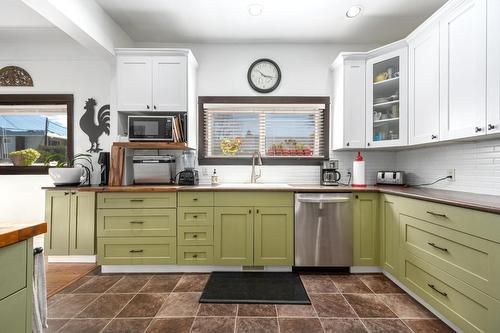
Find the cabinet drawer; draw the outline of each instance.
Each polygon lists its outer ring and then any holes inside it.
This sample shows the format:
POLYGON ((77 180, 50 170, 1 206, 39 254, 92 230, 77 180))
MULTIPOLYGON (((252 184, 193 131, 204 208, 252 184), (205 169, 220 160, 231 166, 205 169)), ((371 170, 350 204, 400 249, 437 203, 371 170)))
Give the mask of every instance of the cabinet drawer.
POLYGON ((27 241, 23 241, 1 248, 0 249, 0 300, 26 287, 27 265, 27 252, 28 250, 27 241))
POLYGON ((178 197, 179 202, 178 205, 179 207, 184 206, 213 206, 214 198, 214 192, 179 192, 178 197))
POLYGON ((467 283, 493 297, 500 299, 500 285, 497 281, 500 277, 500 244, 489 241, 454 230, 410 217, 402 215, 400 219, 403 230, 403 239, 405 250, 444 270, 455 277, 467 283))
POLYGON ((178 246, 178 264, 189 265, 208 265, 213 264, 213 246, 178 246))
POLYGON ((135 193, 102 193, 98 194, 98 202, 97 207, 100 208, 176 208, 176 193, 139 193, 133 192, 135 193))
POLYGON ((99 265, 118 265, 122 264, 127 265, 135 265, 148 264, 152 265, 159 264, 176 264, 176 241, 175 237, 149 237, 139 238, 125 237, 123 238, 98 238, 98 249, 97 260, 99 265))
POLYGON ((188 226, 213 225, 213 207, 179 207, 177 211, 178 217, 178 226, 188 226))
POLYGON ((199 226, 195 227, 178 227, 178 245, 213 245, 213 226, 199 226))
POLYGON ((495 242, 500 243, 500 223, 497 222, 500 220, 500 215, 447 205, 419 200, 398 197, 395 199, 400 205, 400 213, 420 219, 449 228, 461 231, 472 235, 490 240, 495 242))
POLYGON ((126 236, 176 236, 176 209, 122 209, 118 210, 114 209, 100 209, 97 213, 98 218, 97 229, 97 237, 103 237, 126 236))
POLYGON ((459 327, 465 332, 478 332, 492 333, 500 331, 500 303, 496 300, 483 293, 432 265, 415 256, 408 254, 405 259, 403 273, 403 282, 412 290, 447 318, 459 327))
POLYGON ((244 207, 253 206, 272 207, 281 206, 292 207, 294 204, 294 197, 293 192, 214 192, 214 205, 218 207, 244 207))
POLYGON ((22 289, 16 293, 0 301, 0 314, 1 332, 24 333, 22 332, 28 333, 27 324, 27 289, 22 289))

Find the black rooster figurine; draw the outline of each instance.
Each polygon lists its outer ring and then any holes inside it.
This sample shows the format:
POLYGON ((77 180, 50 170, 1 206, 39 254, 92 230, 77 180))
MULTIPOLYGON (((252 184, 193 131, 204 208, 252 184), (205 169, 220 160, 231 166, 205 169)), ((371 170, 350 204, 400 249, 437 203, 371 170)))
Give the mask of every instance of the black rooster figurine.
POLYGON ((84 109, 86 110, 81 118, 79 123, 82 131, 88 135, 91 146, 86 152, 93 152, 97 153, 103 150, 99 146, 99 138, 103 133, 110 134, 110 123, 109 125, 110 118, 110 106, 108 103, 100 108, 97 115, 97 126, 94 121, 95 113, 95 107, 97 104, 95 98, 90 98, 86 101, 84 109))

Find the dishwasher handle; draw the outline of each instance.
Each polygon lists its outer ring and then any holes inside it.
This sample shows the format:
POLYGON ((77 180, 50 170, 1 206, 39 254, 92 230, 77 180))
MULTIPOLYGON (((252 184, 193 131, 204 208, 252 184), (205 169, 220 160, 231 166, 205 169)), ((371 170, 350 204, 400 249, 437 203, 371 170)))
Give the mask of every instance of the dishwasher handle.
POLYGON ((351 201, 351 197, 336 197, 334 198, 297 198, 298 202, 307 203, 327 204, 332 203, 342 203, 351 201))

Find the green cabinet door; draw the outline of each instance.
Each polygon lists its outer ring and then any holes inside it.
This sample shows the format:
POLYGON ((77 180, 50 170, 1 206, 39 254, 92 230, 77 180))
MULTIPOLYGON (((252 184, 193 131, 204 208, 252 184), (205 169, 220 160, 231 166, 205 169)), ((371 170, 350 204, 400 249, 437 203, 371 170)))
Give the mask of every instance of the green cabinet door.
POLYGON ((397 205, 391 196, 382 195, 380 205, 381 240, 381 262, 384 269, 388 272, 397 277, 399 277, 398 267, 400 247, 399 240, 399 214, 397 210, 397 205))
POLYGON ((48 225, 48 230, 45 236, 45 245, 44 250, 49 255, 69 255, 69 235, 70 221, 71 199, 71 195, 70 191, 55 190, 57 191, 46 191, 45 214, 45 219, 48 225))
POLYGON ((93 192, 72 192, 71 197, 70 224, 69 233, 69 255, 95 255, 95 225, 96 221, 95 212, 95 202, 96 194, 93 192))
POLYGON ((293 265, 293 207, 255 207, 254 257, 254 265, 284 265, 289 266, 293 265))
POLYGON ((378 216, 378 193, 360 193, 355 195, 353 218, 353 242, 354 246, 353 253, 353 260, 354 266, 379 266, 379 239, 378 216))
POLYGON ((220 265, 253 265, 253 218, 254 216, 252 207, 216 207, 214 210, 214 263, 220 265))

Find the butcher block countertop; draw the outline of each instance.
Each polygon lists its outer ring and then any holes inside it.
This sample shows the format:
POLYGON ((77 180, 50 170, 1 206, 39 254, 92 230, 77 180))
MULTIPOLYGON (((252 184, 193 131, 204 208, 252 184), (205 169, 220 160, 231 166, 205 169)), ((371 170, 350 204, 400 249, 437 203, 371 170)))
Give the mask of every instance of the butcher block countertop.
POLYGON ((308 193, 376 192, 406 197, 478 210, 493 213, 500 214, 500 196, 492 195, 478 194, 466 192, 435 189, 420 187, 392 186, 373 186, 361 187, 339 186, 325 186, 309 184, 296 184, 292 185, 282 184, 268 184, 260 183, 258 184, 231 184, 187 186, 165 185, 142 185, 120 186, 113 187, 105 186, 92 186, 73 188, 46 187, 42 189, 55 190, 73 190, 99 192, 179 192, 194 191, 198 192, 203 191, 232 191, 236 192, 249 191, 299 192, 308 193))
POLYGON ((47 222, 34 222, 32 223, 0 223, 0 248, 8 246, 47 232, 47 222))

